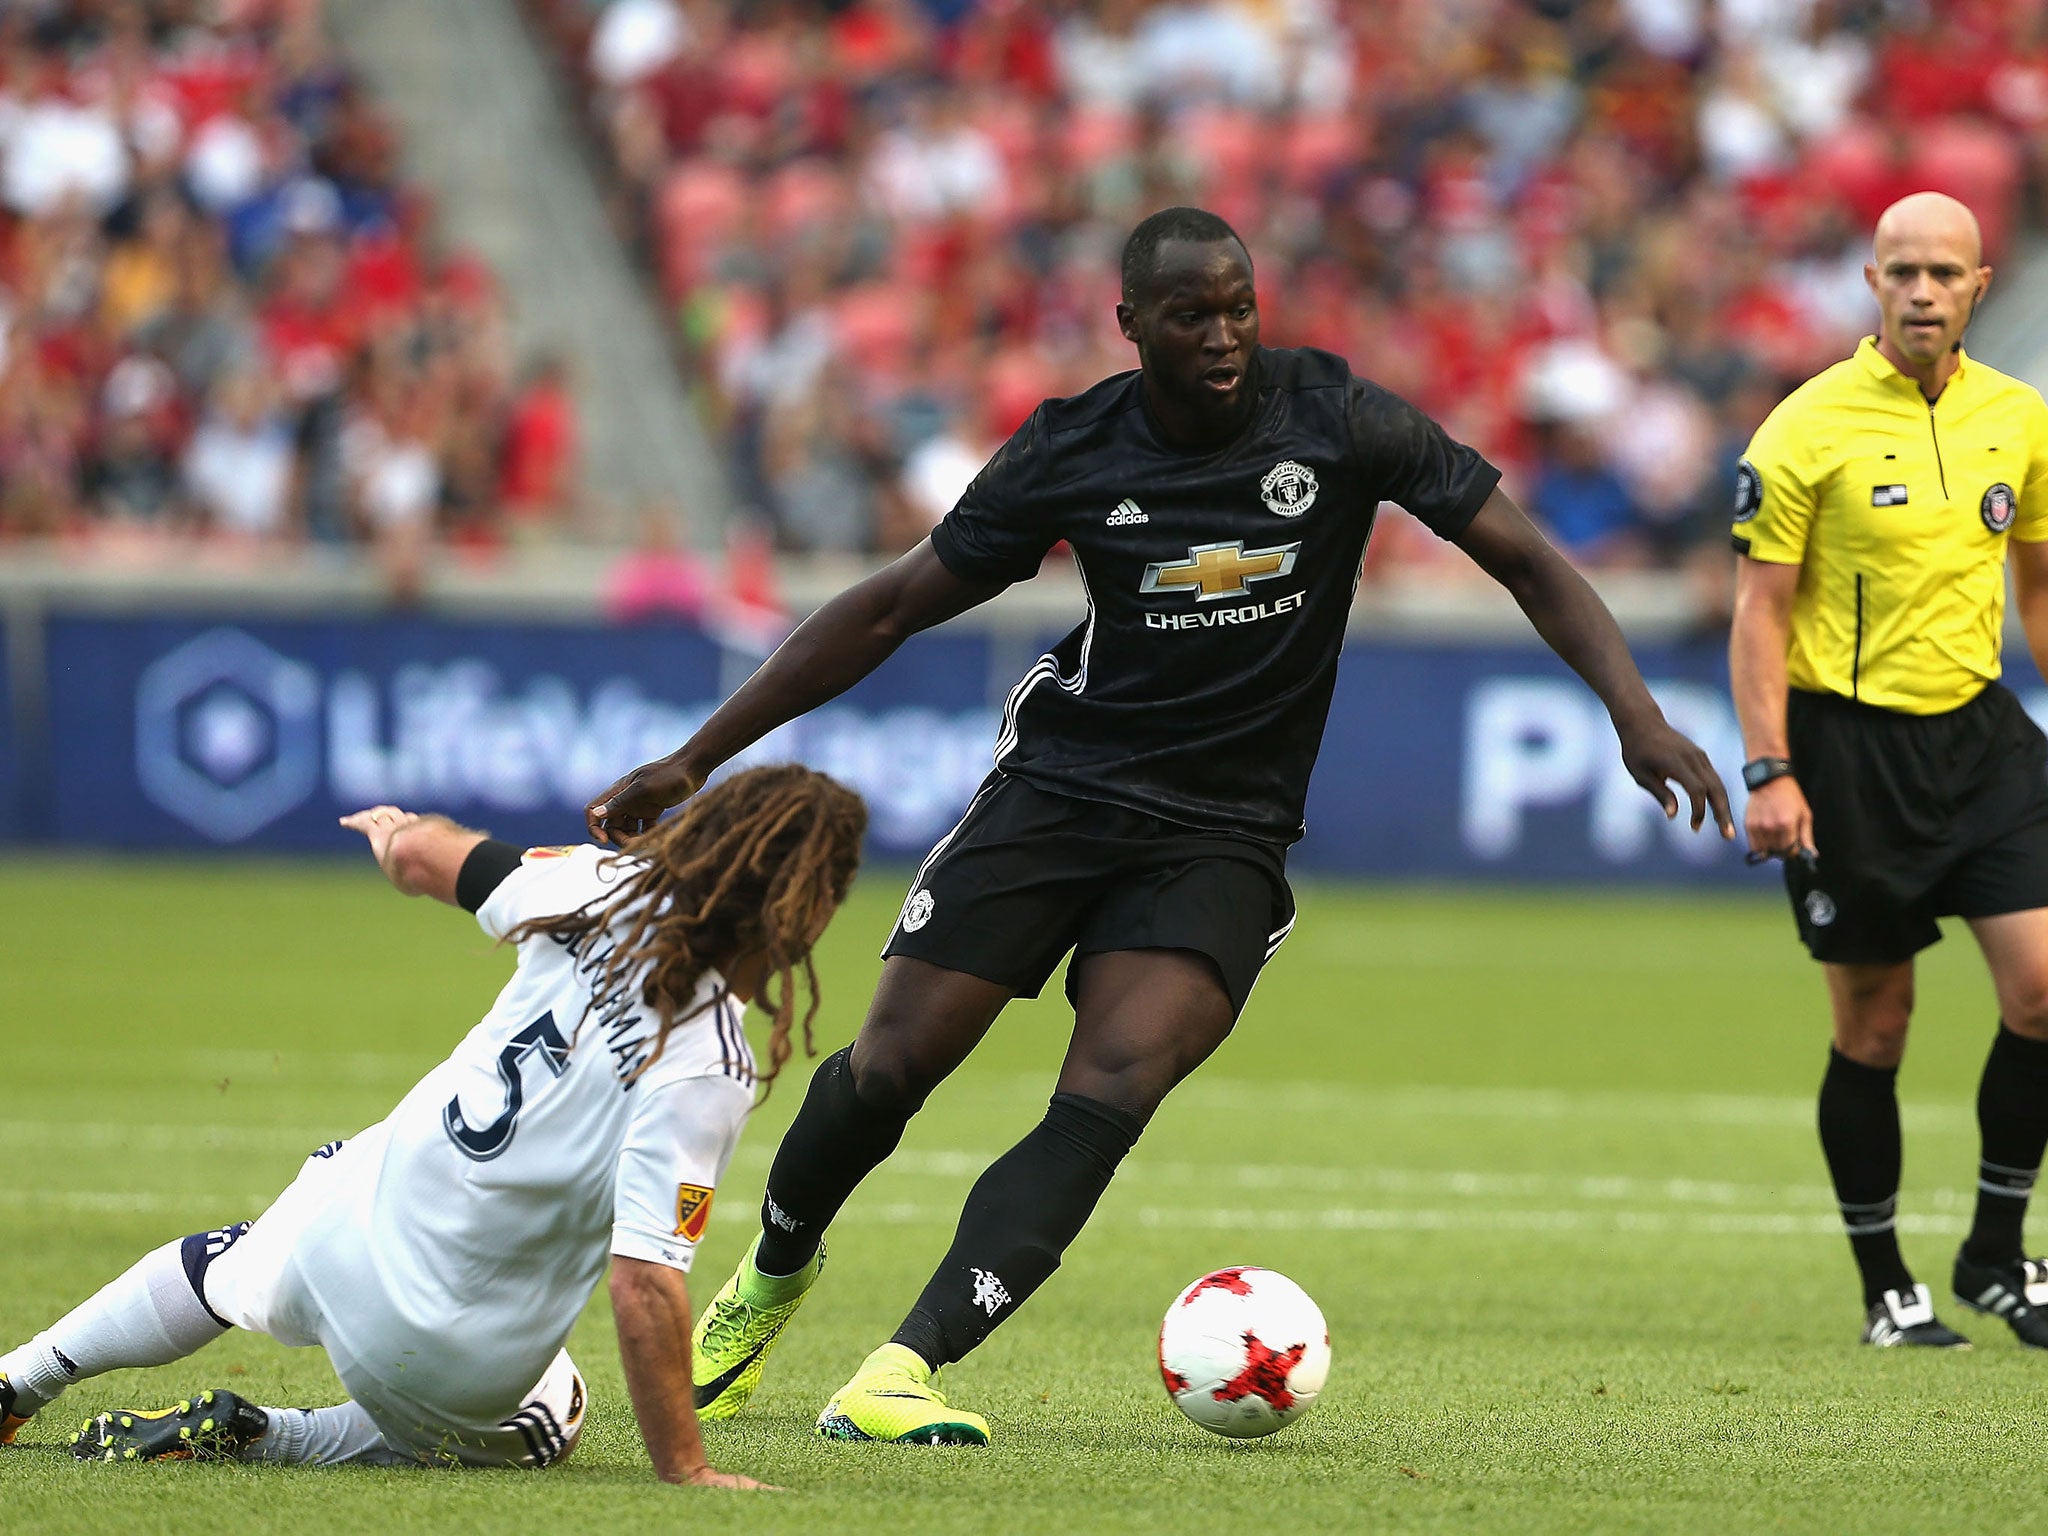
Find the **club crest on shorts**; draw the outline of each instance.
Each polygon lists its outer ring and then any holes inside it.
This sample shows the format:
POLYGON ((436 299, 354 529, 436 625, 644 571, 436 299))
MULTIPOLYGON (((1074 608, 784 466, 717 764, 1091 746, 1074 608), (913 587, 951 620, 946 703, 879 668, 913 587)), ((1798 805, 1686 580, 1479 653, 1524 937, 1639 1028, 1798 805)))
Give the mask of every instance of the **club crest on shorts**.
POLYGON ((707 1226, 714 1193, 712 1189, 704 1186, 680 1182, 678 1189, 676 1235, 683 1236, 693 1243, 700 1240, 707 1226))
POLYGON ((1270 512, 1285 517, 1296 517, 1306 512, 1313 504, 1319 488, 1315 474, 1310 468, 1296 461, 1286 460, 1278 463, 1269 470, 1260 483, 1262 500, 1270 512))
POLYGON ((1980 516, 1987 529, 1994 534, 2006 533, 2016 520, 2017 504, 2013 489, 2004 482, 1992 484, 1985 492, 1980 502, 1980 516))
POLYGON ((1763 488, 1760 474, 1746 457, 1737 463, 1733 519, 1736 524, 1745 523, 1753 519, 1760 509, 1763 497, 1763 488))
POLYGON ((1815 927, 1827 927, 1835 921, 1838 909, 1832 898, 1822 891, 1814 890, 1808 893, 1804 900, 1804 908, 1810 923, 1815 927))
POLYGON ((912 893, 906 902, 898 923, 904 932, 915 932, 923 928, 929 921, 935 906, 934 898, 928 890, 918 889, 912 893))

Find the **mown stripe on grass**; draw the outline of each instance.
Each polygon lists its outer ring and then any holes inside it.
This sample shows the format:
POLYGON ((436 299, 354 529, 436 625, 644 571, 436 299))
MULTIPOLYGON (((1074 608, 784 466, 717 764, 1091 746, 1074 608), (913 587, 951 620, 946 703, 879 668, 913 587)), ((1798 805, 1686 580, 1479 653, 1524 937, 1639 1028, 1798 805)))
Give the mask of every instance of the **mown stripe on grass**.
MULTIPOLYGON (((1494 1231, 1527 1234, 1581 1232, 1708 1235, 1813 1236, 1840 1232, 1838 1216, 1787 1212, 1708 1212, 1621 1208, 1388 1207, 1384 1208, 1330 1207, 1292 1209, 1144 1205, 1133 1211, 1108 1210, 1107 1221, 1130 1219, 1145 1227, 1269 1231, 1494 1231)), ((117 1214, 234 1208, 254 1211, 267 1204, 267 1196, 248 1196, 237 1201, 218 1194, 138 1191, 20 1190, 0 1188, 0 1206, 117 1214)), ((895 1225, 950 1225, 958 1219, 956 1204, 892 1202, 862 1205, 849 1219, 895 1225)), ((1959 1215, 1901 1214, 1898 1229, 1909 1234, 1954 1236, 1966 1231, 1969 1223, 1959 1215)))
MULTIPOLYGON (((1544 1200, 1552 1202, 1627 1202, 1652 1205, 1734 1207, 1824 1214, 1828 1224, 1837 1221, 1833 1192, 1822 1184, 1765 1184, 1607 1174, 1588 1175, 1328 1165, 1153 1161, 1139 1154, 1119 1172, 1116 1188, 1146 1187, 1257 1190, 1296 1196, 1356 1191, 1465 1200, 1544 1200)), ((310 1153, 308 1133, 301 1129, 226 1125, 0 1120, 0 1144, 123 1149, 138 1152, 233 1150, 310 1153)), ((1001 1152, 993 1149, 917 1149, 898 1152, 873 1175, 967 1180, 979 1175, 1001 1152)), ((1939 1187, 1915 1192, 1913 1198, 1942 1212, 1972 1209, 1974 1194, 1963 1188, 1939 1187)), ((742 1148, 732 1161, 736 1171, 765 1171, 775 1154, 773 1144, 757 1140, 742 1148)), ((35 1199, 38 1191, 20 1191, 10 1198, 35 1199)))

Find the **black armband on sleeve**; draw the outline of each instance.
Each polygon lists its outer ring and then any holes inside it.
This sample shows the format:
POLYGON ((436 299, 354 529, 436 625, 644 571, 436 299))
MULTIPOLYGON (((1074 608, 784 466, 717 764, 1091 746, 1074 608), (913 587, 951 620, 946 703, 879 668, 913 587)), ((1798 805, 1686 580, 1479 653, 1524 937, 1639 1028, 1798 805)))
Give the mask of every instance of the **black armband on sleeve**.
POLYGON ((457 903, 465 912, 475 913, 507 877, 520 867, 524 853, 513 845, 487 837, 469 852, 458 874, 455 894, 457 903))

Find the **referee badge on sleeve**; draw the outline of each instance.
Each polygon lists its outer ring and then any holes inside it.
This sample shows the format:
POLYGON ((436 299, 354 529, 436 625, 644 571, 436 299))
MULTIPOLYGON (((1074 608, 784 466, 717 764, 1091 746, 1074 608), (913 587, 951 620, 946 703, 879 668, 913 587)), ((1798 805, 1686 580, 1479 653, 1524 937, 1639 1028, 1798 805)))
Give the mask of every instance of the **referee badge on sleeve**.
POLYGON ((1737 464, 1733 519, 1738 524, 1752 520, 1760 509, 1763 497, 1763 489, 1760 474, 1747 458, 1742 458, 1737 464))
POLYGON ((1992 485, 1985 492, 1980 503, 1980 515, 1986 528, 1995 535, 2007 532, 2015 521, 2017 508, 2015 496, 2010 485, 2000 482, 1992 485))
POLYGON ((707 1226, 714 1191, 707 1187, 682 1182, 678 1187, 677 1222, 674 1235, 683 1236, 693 1243, 700 1240, 707 1226))

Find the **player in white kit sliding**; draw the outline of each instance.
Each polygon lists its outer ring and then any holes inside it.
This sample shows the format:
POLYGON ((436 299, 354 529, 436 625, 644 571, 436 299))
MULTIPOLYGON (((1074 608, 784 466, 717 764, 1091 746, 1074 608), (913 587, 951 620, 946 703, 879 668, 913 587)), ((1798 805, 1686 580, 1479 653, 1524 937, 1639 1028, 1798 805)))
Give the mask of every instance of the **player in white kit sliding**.
POLYGON ((240 1325, 294 1346, 323 1345, 351 1401, 313 1410, 260 1407, 217 1389, 163 1410, 100 1413, 72 1439, 80 1457, 544 1466, 567 1455, 579 1438, 588 1394, 562 1346, 607 1265, 628 1389, 656 1470, 668 1481, 758 1487, 706 1464, 692 1399, 685 1273, 757 1087, 790 1054, 799 971, 811 982, 805 1044, 817 996, 808 953, 849 889, 867 819, 860 798, 823 775, 792 765, 739 773, 618 854, 590 846, 520 851, 444 820, 381 807, 346 818, 402 893, 427 894, 474 912, 485 933, 517 945, 518 967, 484 1020, 379 1123, 318 1151, 260 1219, 167 1243, 29 1343, 0 1357, 0 1445, 67 1386, 109 1370, 170 1363, 240 1325), (757 994, 774 1019, 767 1072, 758 1073, 741 1028, 741 1005, 757 994))

